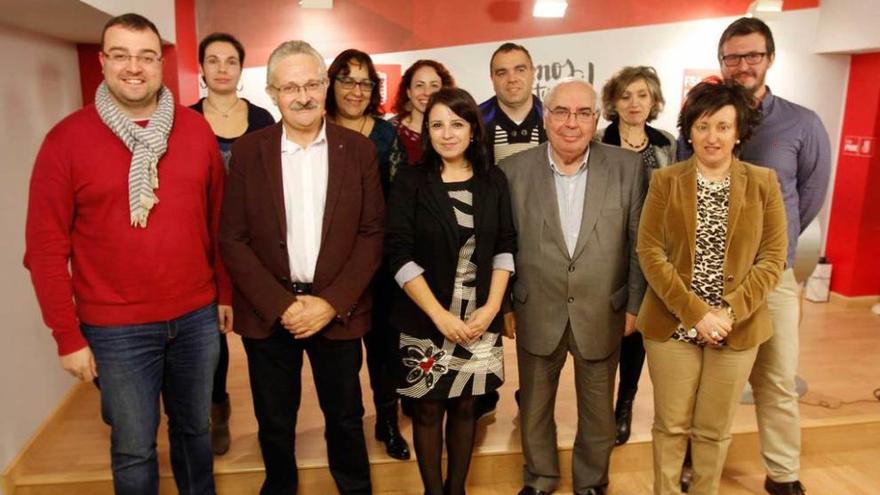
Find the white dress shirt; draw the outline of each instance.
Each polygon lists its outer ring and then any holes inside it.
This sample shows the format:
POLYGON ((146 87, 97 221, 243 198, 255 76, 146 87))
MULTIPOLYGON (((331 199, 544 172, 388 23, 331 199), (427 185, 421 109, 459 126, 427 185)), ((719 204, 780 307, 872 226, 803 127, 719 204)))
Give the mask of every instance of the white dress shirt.
POLYGON ((328 183, 328 149, 325 120, 316 139, 304 148, 287 138, 286 129, 282 126, 281 152, 283 189, 287 229, 287 249, 289 258, 291 281, 312 284, 321 243, 322 227, 328 183))

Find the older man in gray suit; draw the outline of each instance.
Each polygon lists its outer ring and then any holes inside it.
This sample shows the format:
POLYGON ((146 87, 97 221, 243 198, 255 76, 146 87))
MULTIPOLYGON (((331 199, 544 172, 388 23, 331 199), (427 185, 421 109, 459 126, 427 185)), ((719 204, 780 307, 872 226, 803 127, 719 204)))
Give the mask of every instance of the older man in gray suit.
POLYGON ((621 337, 631 332, 646 287, 634 248, 645 190, 645 175, 637 153, 591 141, 596 128, 598 113, 595 90, 582 80, 564 80, 556 84, 545 96, 543 121, 549 142, 501 161, 500 166, 508 177, 518 238, 517 278, 513 288, 521 401, 520 407, 522 440, 525 459, 523 495, 550 493, 557 487, 560 478, 554 412, 560 372, 569 353, 573 356, 577 399, 578 425, 573 451, 573 486, 576 494, 606 494, 609 460, 614 441, 613 391, 621 337))

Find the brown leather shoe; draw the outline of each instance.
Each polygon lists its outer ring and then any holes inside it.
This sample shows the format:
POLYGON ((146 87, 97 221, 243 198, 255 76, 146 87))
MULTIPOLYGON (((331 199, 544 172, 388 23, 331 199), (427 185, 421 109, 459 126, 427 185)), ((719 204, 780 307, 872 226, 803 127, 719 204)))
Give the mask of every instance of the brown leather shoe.
POLYGON ((764 487, 767 492, 772 495, 805 495, 806 491, 800 481, 786 482, 776 482, 767 477, 765 481, 764 487))
POLYGON ((213 454, 219 456, 224 454, 229 450, 231 442, 229 424, 229 419, 231 412, 229 397, 227 396, 225 401, 219 404, 211 403, 211 442, 213 454))

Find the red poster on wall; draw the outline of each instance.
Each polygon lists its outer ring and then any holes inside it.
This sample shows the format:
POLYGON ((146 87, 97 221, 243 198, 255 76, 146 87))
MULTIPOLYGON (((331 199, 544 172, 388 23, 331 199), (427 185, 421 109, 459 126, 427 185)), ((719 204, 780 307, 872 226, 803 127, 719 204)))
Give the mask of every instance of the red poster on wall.
POLYGON ((402 69, 400 64, 376 64, 375 66, 381 81, 381 100, 380 111, 384 114, 393 113, 393 105, 396 97, 402 74, 402 69))
POLYGON ((717 69, 685 69, 683 74, 682 91, 682 103, 684 102, 689 91, 695 86, 701 82, 708 80, 719 80, 719 73, 717 69))

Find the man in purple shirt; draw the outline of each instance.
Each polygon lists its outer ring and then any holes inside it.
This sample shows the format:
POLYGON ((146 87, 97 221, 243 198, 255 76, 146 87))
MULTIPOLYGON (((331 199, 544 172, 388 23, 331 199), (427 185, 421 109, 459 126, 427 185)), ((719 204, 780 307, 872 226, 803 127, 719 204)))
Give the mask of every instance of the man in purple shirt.
MULTIPOLYGON (((828 134, 816 113, 773 94, 765 83, 766 72, 775 62, 775 47, 771 31, 763 21, 755 18, 740 18, 727 27, 719 40, 718 55, 722 76, 740 83, 753 93, 762 110, 762 119, 753 136, 743 147, 740 158, 745 161, 774 169, 777 173, 786 209, 789 242, 786 269, 779 284, 767 299, 774 326, 774 336, 760 347, 750 380, 754 393, 764 466, 768 474, 765 480, 765 490, 772 495, 800 495, 806 492, 799 481, 800 431, 798 395, 795 389, 795 380, 798 364, 799 287, 792 270, 798 237, 816 217, 824 202, 830 178, 831 154, 828 134)), ((690 146, 679 146, 679 159, 684 159, 692 153, 690 146)))

